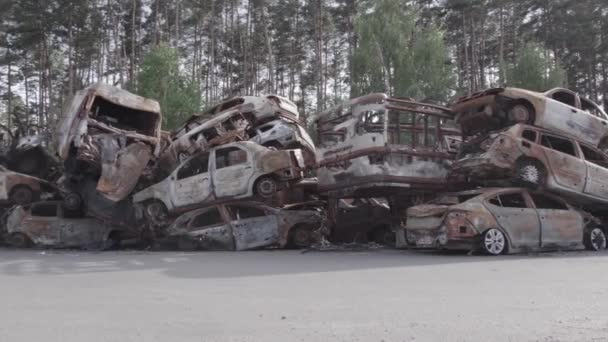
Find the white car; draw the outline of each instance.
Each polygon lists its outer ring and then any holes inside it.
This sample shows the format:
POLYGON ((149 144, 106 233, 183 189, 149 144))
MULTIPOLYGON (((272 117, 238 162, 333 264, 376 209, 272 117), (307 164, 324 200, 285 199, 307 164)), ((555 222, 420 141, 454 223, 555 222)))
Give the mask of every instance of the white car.
POLYGON ((161 219, 168 214, 189 209, 201 205, 227 199, 235 199, 248 198, 255 195, 265 198, 271 198, 280 187, 291 181, 299 180, 302 176, 301 168, 305 167, 301 150, 273 150, 249 141, 242 141, 228 144, 212 148, 208 151, 199 153, 186 160, 169 175, 166 179, 135 194, 133 198, 134 203, 144 207, 146 216, 151 219, 156 220, 161 219))

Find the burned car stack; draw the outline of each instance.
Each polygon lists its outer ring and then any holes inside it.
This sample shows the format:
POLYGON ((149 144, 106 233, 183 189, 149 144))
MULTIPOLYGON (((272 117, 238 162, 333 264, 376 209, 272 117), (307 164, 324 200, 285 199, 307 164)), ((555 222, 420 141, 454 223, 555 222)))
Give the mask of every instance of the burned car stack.
POLYGON ((200 248, 248 249, 270 246, 284 247, 290 245, 302 247, 320 238, 325 220, 320 210, 293 210, 283 213, 279 207, 286 203, 277 200, 280 194, 302 179, 304 171, 314 163, 315 146, 305 129, 299 124, 297 107, 289 100, 276 95, 238 97, 222 102, 201 114, 193 116, 174 132, 161 131, 162 115, 158 102, 106 84, 97 83, 76 93, 60 121, 56 134, 56 154, 63 163, 63 175, 53 184, 3 169, 4 198, 14 204, 21 204, 5 215, 4 239, 14 246, 105 248, 122 244, 128 241, 156 243, 163 238, 172 239, 181 234, 180 242, 187 239, 200 248), (39 199, 60 199, 58 202, 31 203, 39 199), (53 197, 39 195, 52 187, 53 197), (210 213, 220 213, 215 221, 210 213), (252 199, 268 203, 261 205, 252 199))
POLYGON ((492 255, 515 252, 584 248, 595 251, 606 248, 608 191, 608 116, 599 106, 571 91, 559 88, 543 93, 514 88, 491 89, 464 96, 449 107, 373 93, 346 101, 315 116, 316 142, 306 131, 294 102, 276 95, 233 97, 189 118, 174 131, 163 131, 160 103, 99 82, 76 93, 58 125, 53 150, 36 137, 21 140, 0 169, 0 199, 7 207, 17 205, 4 213, 2 235, 11 246, 24 247, 104 249, 125 246, 144 246, 198 250, 243 250, 263 248, 309 247, 314 244, 375 242, 400 248, 479 251, 492 255))
POLYGON ((397 230, 398 245, 408 247, 478 250, 491 254, 499 254, 522 250, 545 250, 586 248, 593 251, 606 248, 607 229, 605 207, 608 202, 608 158, 606 151, 608 117, 599 106, 571 91, 560 88, 541 93, 515 88, 498 88, 484 91, 460 98, 452 107, 463 134, 463 144, 451 167, 451 179, 460 179, 473 190, 442 195, 426 204, 407 209, 407 224, 397 230))

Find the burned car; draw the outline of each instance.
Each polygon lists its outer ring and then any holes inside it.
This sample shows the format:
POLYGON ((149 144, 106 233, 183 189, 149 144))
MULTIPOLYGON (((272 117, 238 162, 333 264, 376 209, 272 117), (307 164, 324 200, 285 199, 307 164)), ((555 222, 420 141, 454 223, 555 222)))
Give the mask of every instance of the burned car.
POLYGON ((330 227, 331 234, 328 236, 328 240, 334 243, 361 243, 374 242, 383 245, 394 246, 395 242, 395 235, 392 228, 400 224, 399 218, 392 214, 389 204, 385 199, 379 198, 350 198, 336 199, 330 198, 328 201, 328 223, 330 227))
POLYGON ((518 123, 523 123, 541 127, 562 134, 577 137, 584 142, 604 150, 608 148, 608 115, 596 104, 567 89, 555 88, 544 93, 540 93, 518 88, 497 88, 487 90, 463 97, 457 100, 452 109, 457 115, 457 121, 461 126, 463 135, 469 136, 503 128, 518 123))
POLYGON ((51 182, 55 180, 59 177, 61 169, 61 163, 50 150, 47 141, 51 139, 49 134, 39 134, 37 135, 31 135, 20 138, 15 145, 10 146, 7 152, 0 155, 0 163, 8 167, 7 168, 16 172, 40 178, 51 182))
POLYGON ((144 205, 146 215, 154 219, 159 219, 169 213, 220 200, 249 198, 255 195, 265 198, 271 198, 279 189, 291 182, 299 180, 302 176, 301 169, 304 165, 302 154, 300 150, 285 150, 275 151, 249 141, 242 141, 228 144, 213 148, 206 152, 202 152, 186 160, 163 181, 137 193, 133 197, 133 203, 144 205))
POLYGON ((182 162, 195 153, 205 151, 212 147, 232 142, 238 141, 247 140, 248 136, 246 130, 250 127, 252 120, 246 118, 240 111, 228 111, 201 123, 187 123, 175 133, 171 135, 171 142, 162 152, 159 158, 158 163, 159 167, 166 173, 170 173, 182 162))
POLYGON ((24 206, 17 206, 8 213, 6 225, 6 235, 5 240, 11 245, 17 247, 29 247, 33 246, 55 248, 71 248, 104 249, 115 245, 124 240, 135 238, 135 233, 127 229, 106 224, 102 221, 93 218, 83 217, 81 212, 71 211, 64 207, 61 201, 51 201, 47 202, 39 202, 24 206))
POLYGON ((44 197, 50 198, 53 197, 56 192, 56 188, 50 183, 44 180, 23 174, 18 173, 11 171, 0 165, 0 203, 7 204, 15 204, 22 205, 31 203, 44 197))
POLYGON ((608 204, 608 156, 593 146, 537 127, 521 124, 517 124, 506 130, 495 132, 464 144, 460 158, 452 165, 452 171, 457 174, 465 175, 470 179, 508 179, 534 187, 540 187, 564 196, 584 202, 591 206, 599 203, 608 204))
POLYGON ((415 102, 410 100, 391 98, 384 94, 372 94, 347 101, 320 114, 316 120, 317 134, 319 141, 317 148, 319 191, 332 197, 365 197, 384 196, 407 189, 411 192, 444 189, 448 186, 447 177, 450 165, 459 144, 460 131, 454 126, 452 112, 448 109, 440 106, 415 102))
POLYGON ((314 166, 316 149, 313 140, 305 129, 297 123, 282 119, 277 119, 258 126, 250 130, 249 135, 249 140, 264 146, 279 149, 301 149, 307 166, 314 166))
POLYGON ((190 130, 211 118, 227 112, 238 112, 247 115, 251 115, 256 125, 281 117, 296 121, 300 120, 297 107, 293 102, 286 98, 276 95, 267 95, 265 96, 241 96, 232 98, 222 102, 199 114, 195 115, 188 119, 184 125, 175 131, 176 136, 182 135, 182 130, 190 130))
POLYGON ((521 251, 554 250, 584 248, 596 251, 606 248, 606 230, 600 221, 585 212, 579 210, 557 197, 537 192, 531 192, 524 188, 487 188, 443 195, 430 203, 412 207, 407 210, 407 226, 397 231, 398 247, 410 246, 420 248, 436 248, 471 251, 480 250, 491 255, 496 255, 521 251))
MULTIPOLYGON (((57 153, 64 162, 67 175, 75 177, 85 175, 97 181, 97 191, 110 201, 117 202, 127 197, 135 187, 142 173, 152 158, 158 155, 161 131, 161 114, 158 102, 135 95, 121 89, 101 83, 97 83, 76 93, 63 117, 61 118, 57 132, 57 153)), ((77 191, 79 182, 73 179, 67 188, 77 191)))
POLYGON ((236 202, 238 203, 221 204, 207 207, 188 212, 180 216, 165 231, 169 239, 176 240, 180 249, 225 250, 246 250, 273 246, 278 247, 296 247, 301 248, 308 247, 325 233, 323 216, 317 211, 311 210, 293 210, 279 209, 255 202, 236 202))

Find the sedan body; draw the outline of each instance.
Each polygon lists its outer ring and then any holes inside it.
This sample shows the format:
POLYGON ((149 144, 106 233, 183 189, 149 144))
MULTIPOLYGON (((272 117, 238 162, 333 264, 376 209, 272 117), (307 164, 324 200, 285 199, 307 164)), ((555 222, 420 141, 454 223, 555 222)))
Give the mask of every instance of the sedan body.
POLYGON ((186 160, 164 180, 135 194, 133 198, 134 203, 144 204, 148 217, 159 218, 157 206, 161 206, 160 212, 169 212, 184 211, 205 204, 209 204, 222 200, 247 198, 256 195, 265 198, 271 198, 280 187, 291 181, 300 180, 302 173, 300 168, 304 166, 303 158, 300 150, 286 150, 274 151, 249 141, 231 143, 213 148, 206 152, 200 153, 186 160))
POLYGON ((407 226, 397 231, 398 247, 410 246, 418 248, 435 248, 461 250, 482 250, 486 253, 496 255, 510 252, 543 250, 576 249, 583 247, 594 250, 606 248, 605 230, 600 221, 586 213, 571 206, 559 198, 521 188, 486 188, 445 195, 428 204, 411 207, 407 211, 407 226))
POLYGON ((603 149, 608 148, 608 115, 595 103, 567 89, 557 88, 542 93, 516 88, 496 88, 482 91, 459 99, 451 108, 457 115, 456 119, 461 126, 464 135, 468 136, 507 127, 516 123, 525 123, 547 129, 562 134, 577 137, 584 142, 603 149))
POLYGON ((243 250, 254 249, 272 246, 283 247, 290 245, 297 247, 307 247, 325 233, 324 228, 324 221, 319 212, 311 210, 293 210, 279 209, 255 202, 237 202, 206 207, 185 213, 176 219, 166 231, 167 237, 176 239, 181 248, 209 250, 243 250))
POLYGON ((493 179, 510 178, 515 181, 536 187, 540 187, 565 197, 584 202, 588 207, 599 207, 604 204, 608 204, 608 187, 605 182, 608 178, 608 156, 598 149, 574 139, 529 125, 518 124, 504 131, 492 133, 464 145, 460 156, 452 166, 452 173, 464 175, 471 179, 493 179))
POLYGON ((83 217, 78 213, 67 210, 57 201, 35 203, 28 206, 19 206, 12 209, 7 218, 6 231, 6 239, 8 243, 16 247, 27 247, 33 245, 40 247, 57 248, 74 248, 101 249, 109 247, 123 238, 127 237, 127 229, 109 225, 99 220, 93 218, 83 217))

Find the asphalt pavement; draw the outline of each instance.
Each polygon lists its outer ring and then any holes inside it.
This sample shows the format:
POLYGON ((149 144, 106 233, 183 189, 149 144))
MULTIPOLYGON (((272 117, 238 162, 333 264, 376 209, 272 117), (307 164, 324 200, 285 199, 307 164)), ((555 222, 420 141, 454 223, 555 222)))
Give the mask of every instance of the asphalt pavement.
POLYGON ((0 249, 0 292, 2 296, 0 335, 2 341, 295 341, 608 341, 608 253, 574 252, 517 255, 493 257, 377 249, 308 252, 275 250, 244 252, 171 252, 117 251, 99 252, 20 250, 0 249))

